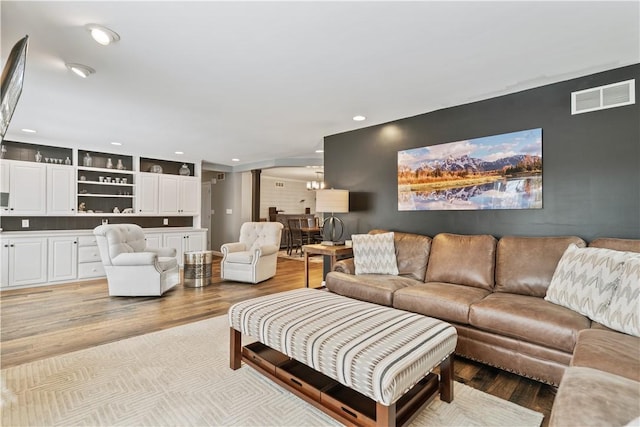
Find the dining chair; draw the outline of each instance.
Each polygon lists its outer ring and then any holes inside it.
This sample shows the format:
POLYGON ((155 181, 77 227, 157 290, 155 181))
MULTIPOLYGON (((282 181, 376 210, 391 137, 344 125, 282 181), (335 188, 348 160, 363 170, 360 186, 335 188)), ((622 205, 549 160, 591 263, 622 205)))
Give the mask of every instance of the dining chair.
POLYGON ((289 237, 288 255, 292 255, 294 247, 296 249, 296 253, 300 252, 300 256, 302 256, 302 252, 303 238, 301 227, 301 221, 300 217, 295 219, 288 219, 289 237))

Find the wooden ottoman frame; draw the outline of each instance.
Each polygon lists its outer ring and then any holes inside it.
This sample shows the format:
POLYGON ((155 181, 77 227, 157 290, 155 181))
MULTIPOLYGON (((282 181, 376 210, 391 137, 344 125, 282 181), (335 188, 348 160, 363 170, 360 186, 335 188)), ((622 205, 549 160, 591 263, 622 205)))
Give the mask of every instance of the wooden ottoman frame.
MULTIPOLYGON (((373 426, 404 426, 410 423, 427 404, 440 393, 440 400, 450 403, 453 399, 453 353, 457 336, 453 327, 447 323, 417 315, 436 326, 448 336, 434 344, 439 352, 436 361, 431 354, 426 366, 422 379, 416 365, 411 365, 411 375, 418 377, 410 380, 408 389, 392 390, 393 396, 387 394, 375 400, 372 396, 376 393, 359 382, 355 387, 348 387, 343 377, 339 383, 337 373, 319 372, 308 365, 282 353, 280 348, 272 348, 254 333, 248 333, 249 325, 238 323, 241 318, 267 331, 269 319, 279 317, 274 323, 290 332, 290 324, 283 315, 298 311, 308 312, 317 309, 317 316, 298 317, 295 323, 301 323, 299 319, 322 318, 333 332, 337 325, 326 320, 328 307, 313 303, 315 298, 326 299, 326 304, 349 305, 352 313, 370 310, 387 315, 407 317, 415 314, 354 300, 326 292, 308 289, 285 292, 246 301, 232 306, 229 311, 230 321, 232 325, 230 331, 230 367, 234 370, 239 369, 243 361, 278 384, 339 421, 348 425, 373 426), (242 347, 242 331, 261 340, 242 347), (279 309, 273 300, 283 296, 285 302, 279 309), (439 365, 440 376, 429 371, 439 365), (263 312, 246 314, 255 307, 263 312), (320 296, 314 292, 322 292, 325 296, 320 296)), ((407 373, 397 370, 399 377, 391 376, 392 382, 407 384, 407 373)), ((354 321, 340 319, 343 329, 352 333, 349 329, 359 327, 354 321)), ((421 330, 417 333, 420 339, 436 334, 429 329, 427 336, 421 330)), ((400 335, 416 333, 414 329, 399 329, 400 335)), ((405 355, 397 350, 394 357, 401 361, 405 355)), ((388 358, 384 360, 389 364, 384 367, 389 368, 396 359, 388 358)), ((305 333, 298 330, 298 339, 305 333)), ((368 362, 360 362, 360 369, 366 368, 362 364, 368 362)), ((284 338, 280 337, 283 341, 287 341, 288 335, 284 338)), ((297 359, 303 359, 298 353, 297 359)), ((356 365, 349 365, 345 370, 356 365)))

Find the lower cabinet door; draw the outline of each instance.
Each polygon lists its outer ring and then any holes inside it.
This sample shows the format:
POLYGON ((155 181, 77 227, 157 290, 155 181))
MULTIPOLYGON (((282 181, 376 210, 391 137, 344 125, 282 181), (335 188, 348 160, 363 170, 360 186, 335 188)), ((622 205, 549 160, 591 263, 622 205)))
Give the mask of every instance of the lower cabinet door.
POLYGON ((55 237, 48 239, 48 278, 50 282, 57 281, 68 281, 77 279, 77 237, 55 237))
POLYGON ((8 264, 9 277, 9 286, 18 286, 45 283, 47 280, 47 238, 21 238, 8 241, 9 265, 8 264))

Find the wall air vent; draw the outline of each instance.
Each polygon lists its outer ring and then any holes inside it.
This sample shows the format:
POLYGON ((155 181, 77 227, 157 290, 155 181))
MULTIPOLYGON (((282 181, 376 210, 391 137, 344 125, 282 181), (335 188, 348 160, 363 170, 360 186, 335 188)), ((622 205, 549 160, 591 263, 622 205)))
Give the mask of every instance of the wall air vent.
POLYGON ((216 179, 219 181, 224 181, 225 179, 225 173, 217 173, 216 179))
POLYGON ((635 104, 635 79, 574 92, 571 95, 571 109, 572 115, 627 105, 635 104))

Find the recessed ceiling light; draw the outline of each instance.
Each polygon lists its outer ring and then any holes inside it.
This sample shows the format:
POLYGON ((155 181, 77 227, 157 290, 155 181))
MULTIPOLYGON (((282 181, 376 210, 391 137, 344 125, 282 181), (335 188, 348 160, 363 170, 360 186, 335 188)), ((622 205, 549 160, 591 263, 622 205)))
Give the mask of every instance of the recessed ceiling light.
POLYGON ((24 128, 20 130, 23 132, 28 133, 36 133, 36 130, 25 128, 24 128))
POLYGON ((123 144, 119 142, 112 142, 109 144, 116 146, 120 146, 123 144))
POLYGON ((315 150, 315 153, 324 153, 324 150, 322 149, 317 149, 319 150, 315 150))
POLYGON ((356 121, 363 121, 367 118, 366 117, 361 115, 357 115, 353 117, 353 120, 356 121))
POLYGON ((241 159, 235 158, 230 159, 234 162, 239 162, 240 160, 241 159))
POLYGON ((94 69, 85 65, 74 63, 68 63, 67 62, 66 67, 77 75, 83 78, 85 78, 94 73, 96 73, 94 69))
POLYGON ((112 30, 103 26, 96 24, 88 24, 84 26, 91 34, 92 38, 98 43, 105 46, 120 40, 120 36, 112 30))
POLYGON ((175 154, 181 155, 185 153, 181 151, 175 151, 175 154))

